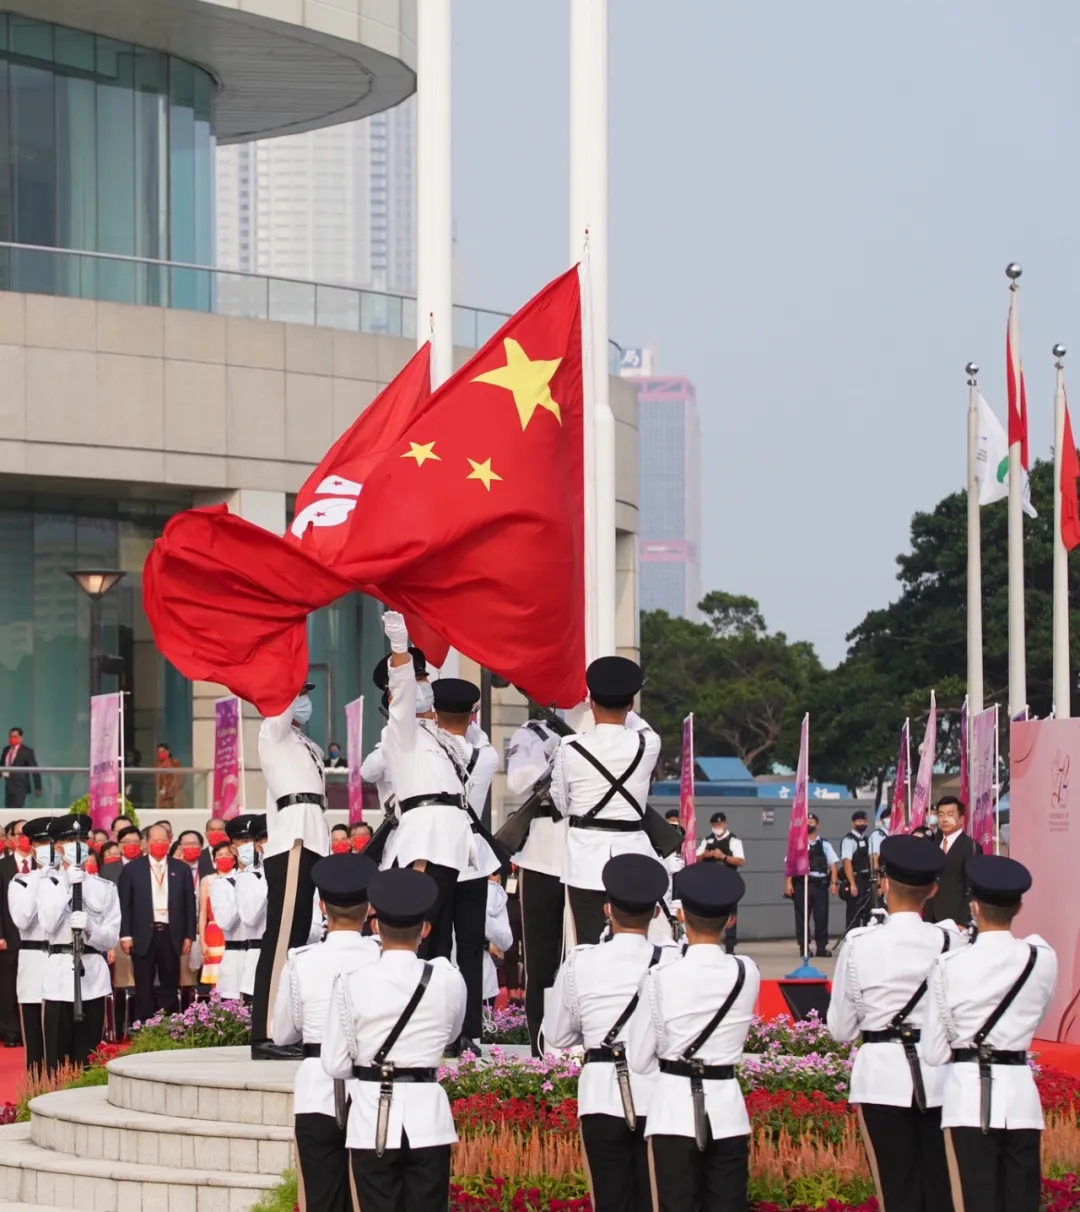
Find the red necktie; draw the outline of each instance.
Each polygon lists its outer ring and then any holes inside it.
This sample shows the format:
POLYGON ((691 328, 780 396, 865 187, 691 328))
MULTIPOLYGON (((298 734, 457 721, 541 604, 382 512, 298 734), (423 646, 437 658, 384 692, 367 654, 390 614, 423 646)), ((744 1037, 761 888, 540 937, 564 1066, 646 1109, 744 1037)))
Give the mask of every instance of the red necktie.
POLYGON ((29 874, 29 860, 24 859, 22 867, 22 874, 29 874))

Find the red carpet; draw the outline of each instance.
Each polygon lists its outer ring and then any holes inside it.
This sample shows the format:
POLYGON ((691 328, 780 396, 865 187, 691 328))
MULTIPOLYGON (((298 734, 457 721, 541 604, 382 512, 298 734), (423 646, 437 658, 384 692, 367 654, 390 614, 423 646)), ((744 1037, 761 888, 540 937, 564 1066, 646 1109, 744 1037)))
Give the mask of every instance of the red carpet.
POLYGON ((0 1047, 0 1105, 15 1100, 16 1088, 25 1070, 24 1053, 22 1048, 6 1048, 0 1047))

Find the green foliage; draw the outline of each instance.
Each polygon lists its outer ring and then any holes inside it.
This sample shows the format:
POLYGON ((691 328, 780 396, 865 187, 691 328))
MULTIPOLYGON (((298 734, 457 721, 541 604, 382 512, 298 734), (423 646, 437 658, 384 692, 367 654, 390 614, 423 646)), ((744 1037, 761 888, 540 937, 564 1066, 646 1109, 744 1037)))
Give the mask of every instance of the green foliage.
MULTIPOLYGON (((74 801, 69 807, 69 813, 76 815, 88 815, 90 811, 90 803, 89 794, 85 794, 74 801)), ((124 803, 124 811, 115 815, 126 815, 135 827, 140 827, 139 818, 131 801, 125 798, 124 803)))
POLYGON ((750 1204, 762 1203, 787 1208, 819 1209, 824 1212, 831 1207, 861 1210, 876 1193, 871 1178, 844 1177, 826 1172, 816 1172, 781 1181, 772 1181, 760 1176, 752 1176, 749 1185, 750 1204))
POLYGON ((264 1194, 257 1204, 253 1205, 251 1212, 293 1212, 298 1203, 298 1187, 296 1170, 290 1169, 283 1172, 281 1183, 264 1194))

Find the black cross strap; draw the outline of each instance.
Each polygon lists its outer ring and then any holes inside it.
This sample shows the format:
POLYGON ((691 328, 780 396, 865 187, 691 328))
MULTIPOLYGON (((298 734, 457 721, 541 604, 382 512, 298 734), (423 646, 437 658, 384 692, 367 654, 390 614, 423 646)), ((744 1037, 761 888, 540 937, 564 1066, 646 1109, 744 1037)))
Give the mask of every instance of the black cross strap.
MULTIPOLYGON (((603 1046, 609 1048, 614 1044, 620 1032, 632 1015, 639 1004, 640 992, 635 992, 633 996, 603 1040, 603 1046)), ((658 945, 654 945, 647 971, 652 969, 660 960, 663 949, 658 945)))
MULTIPOLYGON (((928 990, 928 977, 923 980, 909 1000, 899 1012, 894 1016, 890 1022, 891 1029, 898 1030, 921 1000, 928 990)), ((947 931, 942 929, 943 941, 941 954, 948 952, 950 948, 950 939, 947 931)))
POLYGON ((420 980, 399 1018, 393 1027, 380 1048, 375 1054, 372 1062, 373 1066, 381 1066, 397 1041, 419 1005, 429 985, 433 970, 432 965, 425 962, 420 980))
POLYGON ((733 987, 723 1004, 699 1035, 695 1039, 681 1054, 680 1060, 685 1063, 690 1062, 699 1050, 708 1040, 729 1012, 740 993, 745 983, 746 973, 745 965, 740 957, 735 957, 739 971, 733 987))
POLYGON ((639 804, 625 787, 625 783, 633 774, 641 763, 646 747, 646 738, 644 732, 638 732, 638 749, 633 759, 622 775, 617 778, 579 741, 570 741, 570 747, 578 753, 604 777, 610 784, 609 790, 594 807, 579 818, 586 821, 594 819, 618 794, 622 796, 642 819, 645 815, 645 808, 639 804))
POLYGON ((976 1048, 981 1048, 986 1039, 1016 998, 1028 980, 1034 968, 1037 958, 1037 949, 1034 944, 1029 944, 1029 957, 1023 970, 1005 996, 973 1038, 973 1043, 976 1048))

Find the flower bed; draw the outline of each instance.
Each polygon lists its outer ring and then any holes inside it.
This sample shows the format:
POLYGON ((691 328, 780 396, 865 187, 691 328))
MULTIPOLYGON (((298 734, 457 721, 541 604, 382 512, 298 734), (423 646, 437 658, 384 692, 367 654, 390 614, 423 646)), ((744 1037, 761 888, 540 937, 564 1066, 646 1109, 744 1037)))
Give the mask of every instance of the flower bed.
POLYGON ((251 1010, 240 1001, 222 999, 214 992, 207 1001, 195 1001, 182 1013, 167 1015, 160 1012, 147 1020, 134 1023, 131 1031, 129 1050, 135 1052, 209 1047, 240 1046, 251 1043, 251 1010))
POLYGON ((485 1006, 481 1043, 486 1044, 511 1045, 528 1045, 530 1040, 524 1007, 519 1004, 511 1003, 505 1007, 489 1009, 485 1006))

